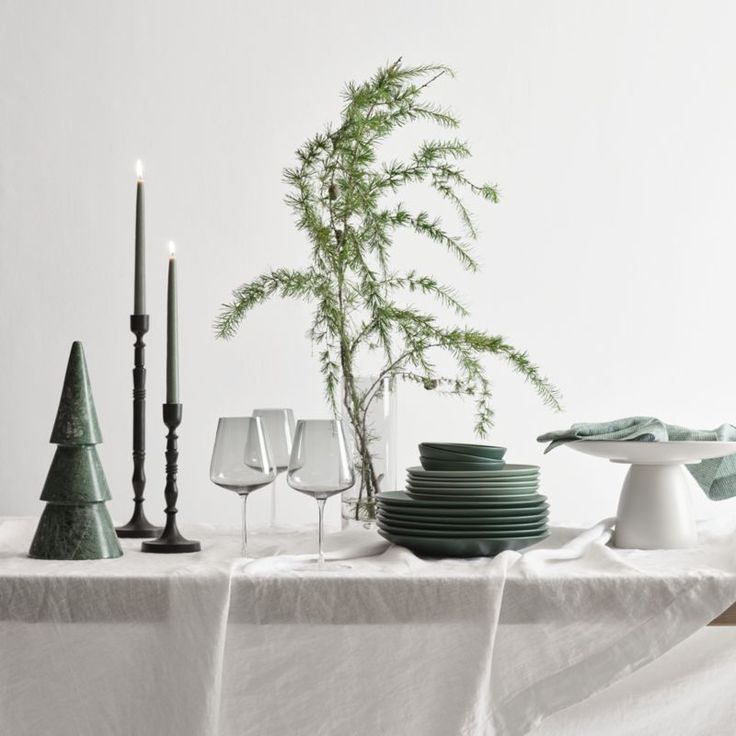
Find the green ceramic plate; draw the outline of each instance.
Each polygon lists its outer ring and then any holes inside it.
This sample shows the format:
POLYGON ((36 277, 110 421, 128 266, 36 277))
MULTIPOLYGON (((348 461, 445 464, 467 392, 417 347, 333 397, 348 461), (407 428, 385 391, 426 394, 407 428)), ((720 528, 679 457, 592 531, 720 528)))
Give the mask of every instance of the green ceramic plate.
POLYGON ((379 525, 424 531, 435 530, 445 532, 473 532, 478 536, 482 536, 487 532, 504 532, 509 536, 514 536, 518 533, 530 534, 542 531, 546 526, 546 517, 529 522, 476 524, 448 523, 435 519, 431 522, 424 522, 380 514, 378 515, 379 525))
POLYGON ((454 508, 431 506, 419 506, 415 504, 410 506, 392 505, 379 505, 379 513, 384 511, 390 514, 410 518, 445 517, 449 520, 462 519, 463 524, 470 520, 475 520, 485 524, 489 519, 504 518, 519 519, 523 517, 536 516, 548 513, 549 504, 541 502, 535 505, 527 506, 512 505, 508 506, 499 505, 493 508, 484 509, 454 508))
POLYGON ((427 457, 446 457, 448 453, 455 453, 491 459, 503 459, 507 449, 499 446, 459 443, 424 442, 419 444, 419 452, 427 457), (432 452, 439 452, 439 455, 433 455, 432 452))
POLYGON ((513 476, 509 478, 476 479, 458 480, 450 478, 438 479, 430 479, 418 478, 407 474, 407 481, 419 486, 430 487, 451 487, 455 488, 472 487, 504 487, 525 486, 539 483, 540 478, 539 474, 524 476, 513 476))
POLYGON ((450 506, 471 504, 472 505, 483 505, 492 504, 500 500, 523 502, 530 499, 539 500, 539 495, 533 490, 527 493, 501 494, 455 494, 453 493, 445 495, 437 494, 426 494, 413 491, 406 491, 411 498, 421 502, 430 501, 444 502, 445 504, 450 506))
POLYGON ((431 509, 405 509, 397 507, 379 509, 378 515, 398 521, 403 521, 458 524, 470 526, 503 523, 534 523, 545 519, 549 516, 548 505, 538 508, 516 509, 499 508, 483 514, 472 513, 468 514, 431 509))
POLYGON ((530 484, 539 483, 540 475, 536 473, 534 474, 494 478, 471 478, 467 479, 459 478, 431 478, 419 477, 411 474, 407 474, 407 480, 412 483, 423 486, 432 487, 446 487, 450 484, 452 487, 497 486, 527 485, 530 484))
POLYGON ((498 496, 536 493, 539 488, 539 484, 530 484, 526 486, 499 487, 426 487, 409 482, 405 485, 407 490, 411 495, 419 494, 423 495, 462 496, 490 496, 494 495, 498 496))
POLYGON ((485 508, 490 509, 498 507, 517 506, 535 506, 547 500, 543 494, 523 494, 519 496, 501 496, 485 501, 461 501, 453 500, 449 502, 438 499, 419 499, 413 498, 404 491, 383 491, 376 496, 379 504, 393 505, 400 506, 450 508, 485 508))
POLYGON ((490 460, 479 462, 473 462, 450 460, 441 460, 426 458, 421 458, 420 461, 423 468, 430 471, 474 471, 497 470, 504 467, 504 460, 490 460))
POLYGON ((509 478, 521 475, 526 476, 539 473, 539 466, 515 464, 506 464, 502 468, 494 470, 468 471, 438 471, 426 470, 419 466, 412 466, 407 469, 407 474, 418 479, 441 479, 454 478, 452 480, 485 479, 509 478))
POLYGON ((519 550, 541 541, 548 536, 546 532, 540 535, 507 539, 460 539, 425 538, 394 534, 379 530, 379 534, 390 542, 407 548, 418 554, 433 557, 459 557, 463 558, 485 556, 492 556, 506 550, 519 550))
POLYGON ((533 536, 547 531, 547 525, 543 523, 531 529, 494 530, 490 531, 484 528, 483 531, 475 530, 460 531, 456 530, 425 529, 394 525, 380 520, 377 525, 379 529, 394 534, 398 534, 415 537, 453 539, 479 539, 514 538, 520 536, 533 536))

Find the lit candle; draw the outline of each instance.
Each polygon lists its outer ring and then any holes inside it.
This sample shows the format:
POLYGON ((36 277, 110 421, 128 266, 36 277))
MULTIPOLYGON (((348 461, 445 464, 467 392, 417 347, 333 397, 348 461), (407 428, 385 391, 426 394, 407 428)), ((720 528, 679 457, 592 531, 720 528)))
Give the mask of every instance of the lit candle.
POLYGON ((143 166, 141 160, 136 162, 137 184, 136 209, 135 246, 134 308, 134 314, 145 314, 146 309, 145 286, 145 214, 144 197, 143 166))
POLYGON ((177 302, 177 278, 175 248, 174 242, 169 241, 168 283, 167 298, 167 334, 166 389, 166 403, 179 403, 178 349, 178 325, 177 302))

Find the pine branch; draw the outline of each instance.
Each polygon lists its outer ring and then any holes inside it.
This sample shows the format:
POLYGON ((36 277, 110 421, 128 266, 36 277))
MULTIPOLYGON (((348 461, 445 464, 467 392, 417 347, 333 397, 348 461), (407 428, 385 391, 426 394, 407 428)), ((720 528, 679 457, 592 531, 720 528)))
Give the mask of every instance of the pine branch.
POLYGON ((237 288, 230 303, 224 305, 214 327, 220 337, 232 337, 251 310, 273 297, 294 298, 310 303, 313 311, 309 335, 318 356, 327 401, 334 413, 343 404, 359 446, 361 474, 369 497, 377 488, 377 478, 372 465, 370 444, 373 433, 367 422, 367 410, 384 377, 414 381, 442 395, 469 397, 475 402, 476 430, 482 437, 493 424, 492 394, 484 363, 491 357, 503 359, 532 386, 549 406, 559 408, 559 394, 525 352, 515 348, 503 338, 470 328, 445 328, 436 314, 399 302, 418 293, 433 300, 441 308, 465 318, 469 314, 454 290, 431 276, 411 271, 399 273, 391 269, 391 250, 400 232, 415 233, 446 250, 469 272, 479 268, 469 245, 479 236, 468 201, 470 197, 491 203, 498 202, 498 187, 487 183, 477 184, 467 176, 461 164, 472 156, 469 144, 457 138, 427 140, 404 160, 380 161, 381 144, 402 127, 424 121, 448 130, 460 126, 455 114, 425 97, 436 80, 454 75, 448 67, 433 64, 408 67, 400 58, 379 69, 366 82, 346 84, 340 120, 312 137, 297 150, 295 165, 283 171, 288 190, 286 201, 294 216, 297 229, 305 234, 311 248, 311 263, 305 270, 274 269, 237 288), (423 186, 451 203, 465 237, 459 237, 428 211, 411 212, 399 201, 406 186, 423 186), (360 388, 356 378, 363 354, 375 351, 382 365, 372 386, 360 388), (454 360, 454 375, 436 372, 434 357, 444 353, 454 360))
POLYGON ((312 270, 302 271, 292 271, 285 269, 277 269, 262 275, 252 281, 241 286, 233 292, 233 301, 222 306, 221 312, 215 324, 215 329, 218 337, 231 338, 236 332, 247 313, 273 296, 310 299, 318 293, 320 280, 319 276, 312 270))

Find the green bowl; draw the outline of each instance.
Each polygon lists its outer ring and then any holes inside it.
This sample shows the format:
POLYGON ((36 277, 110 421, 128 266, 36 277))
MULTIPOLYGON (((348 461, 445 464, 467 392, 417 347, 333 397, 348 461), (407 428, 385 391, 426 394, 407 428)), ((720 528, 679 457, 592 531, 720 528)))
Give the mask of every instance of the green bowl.
POLYGON ((423 442, 419 444, 420 454, 426 454, 427 457, 433 457, 429 453, 433 451, 439 451, 442 453, 458 453, 478 457, 492 459, 503 459, 506 452, 506 448, 498 446, 483 445, 479 444, 455 443, 433 442, 423 442))
POLYGON ((451 460, 440 460, 422 457, 420 460, 422 466, 425 470, 436 471, 471 471, 498 470, 503 468, 504 464, 503 460, 496 460, 472 461, 468 462, 451 460))
POLYGON ((475 462, 487 460, 502 460, 502 456, 497 458, 485 457, 480 455, 442 449, 437 447, 433 447, 420 444, 419 449, 420 457, 429 459, 451 461, 475 462))
POLYGON ((389 533, 379 529, 378 533, 387 540, 395 544, 405 547, 418 554, 433 557, 447 557, 466 558, 488 556, 493 556, 505 550, 519 550, 541 541, 548 536, 548 532, 538 535, 504 539, 459 539, 425 538, 389 533))

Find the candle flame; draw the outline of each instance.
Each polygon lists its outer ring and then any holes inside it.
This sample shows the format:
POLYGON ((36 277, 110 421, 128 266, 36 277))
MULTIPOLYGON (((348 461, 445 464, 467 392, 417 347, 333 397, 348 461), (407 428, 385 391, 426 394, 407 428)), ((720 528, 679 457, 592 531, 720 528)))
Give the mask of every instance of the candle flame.
POLYGON ((143 163, 139 158, 136 162, 136 173, 138 180, 143 180, 143 163))
POLYGON ((174 241, 168 241, 168 246, 170 258, 175 258, 176 252, 176 247, 174 241))

